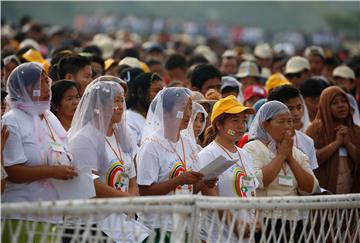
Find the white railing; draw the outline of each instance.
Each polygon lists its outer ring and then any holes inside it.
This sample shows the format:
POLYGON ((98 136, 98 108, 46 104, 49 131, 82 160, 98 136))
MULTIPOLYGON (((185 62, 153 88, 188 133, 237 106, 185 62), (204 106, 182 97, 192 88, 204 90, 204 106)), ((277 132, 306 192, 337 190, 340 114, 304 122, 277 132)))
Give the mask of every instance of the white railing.
POLYGON ((248 199, 193 196, 173 196, 83 200, 29 203, 1 204, 1 224, 2 242, 141 242, 148 236, 148 242, 274 242, 360 242, 360 194, 349 194, 347 195, 252 198, 248 199), (159 223, 157 233, 144 226, 155 222, 159 223), (33 220, 39 219, 42 221, 57 220, 49 223, 39 223, 33 220), (21 220, 11 220, 7 218, 17 218, 21 220))

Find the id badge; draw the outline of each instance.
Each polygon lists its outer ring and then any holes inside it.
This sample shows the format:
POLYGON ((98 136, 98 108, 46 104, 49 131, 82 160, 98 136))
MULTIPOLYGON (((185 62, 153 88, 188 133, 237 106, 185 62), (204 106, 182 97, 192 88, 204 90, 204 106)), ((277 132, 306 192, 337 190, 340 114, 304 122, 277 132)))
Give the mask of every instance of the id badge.
POLYGON ((255 187, 255 182, 253 178, 254 177, 248 176, 243 176, 242 178, 241 176, 242 184, 243 186, 250 187, 255 187))
POLYGON ((255 182, 253 178, 254 177, 248 176, 242 176, 240 179, 241 188, 242 196, 249 197, 255 197, 256 193, 255 182))
POLYGON ((182 185, 184 186, 180 186, 176 188, 175 193, 177 195, 187 195, 192 194, 192 185, 182 185))
POLYGON ((54 152, 58 152, 62 153, 65 152, 64 146, 61 144, 54 141, 53 141, 49 143, 51 144, 50 145, 52 149, 54 152))
POLYGON ((278 181, 279 185, 287 186, 291 187, 294 186, 293 177, 291 176, 279 175, 279 177, 278 181))
POLYGON ((342 157, 347 157, 348 154, 346 148, 344 147, 340 147, 339 150, 339 156, 342 157))
POLYGON ((127 174, 123 173, 121 173, 120 176, 120 187, 121 191, 126 192, 128 192, 129 186, 129 176, 127 174))

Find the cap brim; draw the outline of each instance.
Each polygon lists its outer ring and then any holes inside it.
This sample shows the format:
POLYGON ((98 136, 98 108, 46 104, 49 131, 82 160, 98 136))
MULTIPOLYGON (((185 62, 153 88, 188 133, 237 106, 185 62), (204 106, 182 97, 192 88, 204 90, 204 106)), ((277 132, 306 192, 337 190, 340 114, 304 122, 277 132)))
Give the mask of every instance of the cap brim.
POLYGON ((244 112, 248 114, 255 114, 255 110, 253 108, 249 107, 240 106, 236 106, 226 111, 225 113, 234 114, 236 114, 244 112))

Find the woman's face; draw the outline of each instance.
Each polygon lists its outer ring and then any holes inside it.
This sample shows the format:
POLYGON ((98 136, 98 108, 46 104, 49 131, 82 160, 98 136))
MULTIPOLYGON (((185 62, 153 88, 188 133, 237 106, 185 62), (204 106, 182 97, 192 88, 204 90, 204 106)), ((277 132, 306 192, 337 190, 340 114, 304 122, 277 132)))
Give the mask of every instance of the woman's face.
POLYGON ((41 74, 40 78, 40 82, 34 85, 30 91, 32 96, 32 100, 35 101, 49 101, 50 99, 51 92, 50 88, 50 84, 51 80, 45 72, 44 70, 41 74))
POLYGON ((335 120, 341 121, 347 118, 349 114, 349 106, 347 100, 347 98, 342 94, 337 94, 332 100, 330 104, 330 108, 331 112, 332 115, 335 120))
POLYGON ((195 120, 193 125, 194 133, 194 134, 196 138, 200 135, 202 127, 205 121, 204 120, 204 114, 203 114, 199 112, 199 113, 196 114, 195 120))
MULTIPOLYGON (((180 123, 180 130, 182 130, 187 128, 190 121, 190 120, 192 113, 192 101, 190 97, 189 97, 186 103, 185 108, 178 107, 177 103, 174 107, 173 112, 176 117, 179 111, 183 111, 183 117, 180 123)), ((177 117, 180 118, 180 116, 177 117)))
POLYGON ((271 120, 267 121, 264 122, 263 125, 265 129, 276 142, 281 142, 284 138, 285 135, 287 131, 293 131, 293 123, 292 118, 290 113, 285 112, 281 113, 280 113, 272 118, 271 120))
POLYGON ((149 89, 149 96, 148 96, 149 98, 148 103, 150 104, 154 99, 158 93, 158 92, 162 90, 164 85, 162 80, 155 80, 157 81, 152 81, 152 82, 149 89))
POLYGON ((72 119, 78 104, 80 100, 80 95, 77 88, 74 86, 70 87, 72 88, 67 89, 63 95, 59 105, 55 108, 58 117, 67 117, 72 119))
POLYGON ((114 102, 114 106, 112 118, 111 120, 113 124, 116 123, 120 122, 122 117, 123 111, 123 107, 124 97, 120 94, 122 93, 118 92, 116 94, 115 92, 114 102))
POLYGON ((230 117, 225 120, 223 125, 217 124, 218 131, 219 131, 218 135, 224 138, 233 142, 239 141, 242 137, 244 134, 246 130, 247 119, 247 115, 243 112, 241 113, 235 114, 230 116, 230 117))

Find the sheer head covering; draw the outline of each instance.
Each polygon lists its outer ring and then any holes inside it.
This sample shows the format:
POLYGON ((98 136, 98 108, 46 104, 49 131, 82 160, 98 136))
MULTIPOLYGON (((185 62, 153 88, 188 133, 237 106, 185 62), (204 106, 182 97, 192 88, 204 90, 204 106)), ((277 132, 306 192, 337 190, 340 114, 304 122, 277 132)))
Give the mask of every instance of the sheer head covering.
POLYGON ((71 128, 69 132, 69 138, 70 142, 79 135, 83 135, 96 143, 99 150, 100 148, 99 155, 105 151, 105 137, 112 120, 114 110, 118 109, 122 109, 122 116, 120 122, 113 124, 113 131, 115 135, 119 140, 122 151, 132 154, 134 149, 133 143, 127 127, 125 114, 126 106, 125 102, 124 91, 119 82, 121 81, 119 78, 111 76, 101 76, 93 81, 87 86, 73 117, 71 128), (122 107, 115 106, 114 102, 117 96, 122 99, 122 107))
POLYGON ((146 125, 144 129, 143 136, 143 141, 150 137, 157 136, 169 139, 176 137, 180 130, 182 123, 187 123, 187 128, 182 130, 192 129, 191 118, 192 101, 191 96, 191 92, 189 89, 180 87, 170 87, 172 88, 167 88, 160 91, 150 105, 146 120, 146 125), (186 109, 190 108, 190 110, 186 109))
POLYGON ((273 118, 279 114, 282 113, 290 113, 286 105, 278 101, 271 101, 267 102, 263 105, 261 107, 256 114, 254 119, 249 130, 249 139, 258 139, 265 143, 270 150, 271 151, 276 154, 276 142, 266 130, 263 126, 263 123, 268 120, 273 118))
POLYGON ((17 108, 33 116, 37 116, 45 111, 50 109, 51 91, 50 89, 51 85, 51 79, 47 75, 45 71, 41 65, 35 62, 31 62, 22 64, 15 68, 11 73, 8 79, 7 86, 8 96, 7 94, 6 100, 10 107, 10 109, 17 108), (40 92, 48 92, 48 96, 47 99, 40 100, 40 98, 43 94, 40 92), (45 87, 46 84, 48 88, 45 87))
MULTIPOLYGON (((202 126, 199 135, 203 133, 206 127, 206 120, 208 116, 208 114, 202 105, 198 103, 194 102, 193 101, 192 110, 192 117, 191 121, 192 125, 194 125, 196 118, 197 114, 199 114, 199 113, 203 115, 204 121, 202 122, 202 126)), ((194 136, 195 138, 195 133, 194 136)))
MULTIPOLYGON (((51 89, 50 90, 52 80, 50 79, 41 65, 35 62, 28 62, 20 65, 13 70, 10 75, 7 82, 8 92, 6 99, 11 109, 18 109, 26 113, 32 117, 32 123, 35 139, 40 152, 47 152, 46 157, 50 158, 50 162, 55 161, 56 153, 47 147, 54 139, 58 142, 63 143, 66 148, 67 137, 66 132, 57 118, 50 111, 51 89), (51 131, 51 137, 46 135, 51 131)), ((62 152, 60 160, 65 156, 62 152)))
MULTIPOLYGON (((337 124, 331 112, 331 103, 335 97, 340 94, 344 96, 349 107, 349 113, 343 124, 348 127, 350 140, 359 150, 360 146, 360 127, 354 124, 351 107, 346 93, 340 88, 336 86, 332 86, 323 90, 320 97, 319 109, 314 121, 311 124, 306 131, 306 134, 310 136, 314 141, 314 145, 316 149, 320 149, 336 140, 336 133, 335 128, 337 124)), ((327 161, 323 162, 317 170, 315 170, 315 174, 319 181, 321 187, 325 188, 333 192, 336 192, 337 179, 339 159, 339 153, 335 152, 327 161)), ((360 166, 348 156, 349 164, 354 178, 352 187, 351 192, 360 192, 360 184, 355 178, 360 178, 360 166)))

